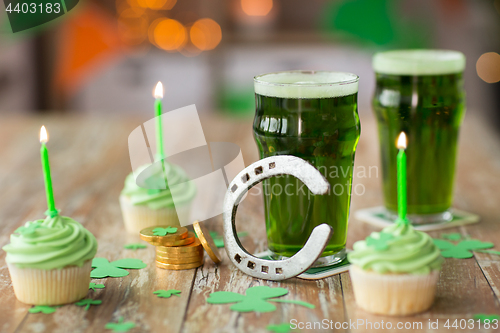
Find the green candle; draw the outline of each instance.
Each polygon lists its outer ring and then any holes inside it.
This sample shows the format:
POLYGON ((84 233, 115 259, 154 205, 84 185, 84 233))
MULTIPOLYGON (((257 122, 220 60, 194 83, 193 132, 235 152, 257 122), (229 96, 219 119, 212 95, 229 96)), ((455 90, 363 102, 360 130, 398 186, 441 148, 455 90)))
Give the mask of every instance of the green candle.
POLYGON ((406 219, 407 207, 407 169, 405 149, 406 149, 407 141, 405 133, 402 131, 398 138, 397 143, 397 147, 399 150, 397 157, 397 178, 398 192, 397 190, 398 198, 398 209, 399 221, 403 221, 403 223, 408 223, 408 220, 406 219))
POLYGON ((44 125, 42 127, 40 132, 40 136, 41 150, 40 149, 41 156, 41 160, 43 169, 45 185, 46 194, 48 210, 47 209, 46 215, 53 216, 57 216, 58 212, 55 206, 50 169, 48 150, 46 144, 48 141, 48 135, 44 125))
POLYGON ((155 89, 154 96, 156 98, 155 103, 156 126, 157 151, 157 158, 160 160, 164 158, 163 142, 162 127, 162 119, 161 121, 162 109, 163 87, 161 82, 158 82, 155 89))

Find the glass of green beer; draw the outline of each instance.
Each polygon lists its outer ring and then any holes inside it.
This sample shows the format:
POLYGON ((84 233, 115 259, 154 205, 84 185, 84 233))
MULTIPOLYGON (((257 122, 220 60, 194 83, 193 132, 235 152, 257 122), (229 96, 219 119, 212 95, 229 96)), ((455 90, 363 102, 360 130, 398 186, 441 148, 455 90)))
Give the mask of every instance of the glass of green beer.
POLYGON ((373 100, 373 108, 377 118, 382 168, 384 198, 388 216, 395 219, 397 210, 397 155, 396 140, 401 131, 405 132, 408 138, 407 159, 407 184, 408 218, 415 224, 422 224, 440 222, 449 220, 453 217, 449 210, 452 204, 459 129, 465 113, 465 98, 463 72, 465 65, 465 57, 461 52, 442 50, 399 50, 377 53, 373 59, 373 66, 376 76, 376 88, 373 100))
POLYGON ((268 247, 276 259, 284 259, 292 256, 303 247, 314 227, 326 222, 333 227, 334 232, 321 258, 315 263, 315 267, 327 266, 342 261, 345 257, 346 238, 351 198, 351 188, 355 153, 360 134, 360 124, 357 107, 358 76, 349 73, 318 71, 289 71, 261 75, 254 78, 254 84, 256 99, 256 113, 253 126, 254 134, 261 158, 277 155, 294 155, 306 160, 320 171, 330 183, 330 193, 323 195, 313 195, 301 181, 292 176, 285 176, 274 177, 263 182, 263 190, 268 247))

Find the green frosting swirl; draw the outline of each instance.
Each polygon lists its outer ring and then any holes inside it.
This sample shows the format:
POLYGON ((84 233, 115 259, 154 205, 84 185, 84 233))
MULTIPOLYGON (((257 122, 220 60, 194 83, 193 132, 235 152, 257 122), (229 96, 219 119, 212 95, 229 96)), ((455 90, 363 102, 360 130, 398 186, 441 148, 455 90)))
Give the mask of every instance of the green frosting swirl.
POLYGON ((399 223, 381 230, 383 232, 374 232, 365 240, 356 242, 353 247, 353 251, 348 254, 348 258, 351 263, 365 270, 371 270, 381 274, 392 273, 427 274, 433 270, 440 270, 443 260, 439 249, 435 246, 431 237, 425 233, 414 229, 410 224, 399 223))
POLYGON ((3 247, 3 250, 7 252, 6 261, 21 268, 32 268, 48 270, 58 268, 63 268, 67 266, 82 266, 84 262, 93 258, 97 251, 97 241, 93 234, 86 229, 78 222, 70 218, 57 215, 54 217, 48 217, 44 220, 39 220, 27 222, 24 227, 20 227, 11 235, 10 239, 11 243, 3 247))
MULTIPOLYGON (((129 174, 125 180, 125 186, 121 193, 123 195, 129 197, 133 205, 145 205, 151 209, 155 210, 163 208, 175 208, 173 197, 175 197, 175 204, 180 205, 187 204, 193 199, 196 194, 196 188, 193 182, 191 182, 182 168, 174 164, 164 163, 164 178, 158 178, 161 174, 151 178, 151 182, 160 181, 164 184, 166 178, 169 184, 175 184, 172 188, 160 189, 149 189, 138 186, 133 173, 129 174)), ((138 168, 137 172, 140 173, 149 166, 147 165, 138 168)))

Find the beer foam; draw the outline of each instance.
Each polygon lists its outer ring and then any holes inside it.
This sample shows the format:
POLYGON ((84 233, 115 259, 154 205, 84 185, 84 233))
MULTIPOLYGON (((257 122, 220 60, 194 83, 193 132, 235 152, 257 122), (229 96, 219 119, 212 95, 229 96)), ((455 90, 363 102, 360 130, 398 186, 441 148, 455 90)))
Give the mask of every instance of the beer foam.
POLYGON ((446 50, 398 50, 376 53, 373 58, 373 68, 376 73, 398 75, 439 75, 461 73, 465 67, 465 57, 462 52, 446 50))
POLYGON ((314 71, 289 71, 285 72, 279 72, 261 75, 254 78, 254 83, 255 93, 263 96, 283 98, 330 98, 351 95, 358 92, 358 82, 359 78, 355 74, 340 72, 314 71))

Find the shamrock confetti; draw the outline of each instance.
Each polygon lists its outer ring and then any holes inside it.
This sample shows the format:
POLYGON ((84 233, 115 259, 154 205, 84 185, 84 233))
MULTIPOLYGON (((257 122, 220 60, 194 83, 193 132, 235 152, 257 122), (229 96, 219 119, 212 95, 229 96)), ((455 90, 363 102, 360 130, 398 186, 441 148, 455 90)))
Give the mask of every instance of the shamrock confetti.
POLYGON ((57 309, 59 307, 55 306, 38 305, 33 307, 28 310, 29 313, 38 313, 49 314, 54 313, 57 309))
MULTIPOLYGON (((224 245, 223 236, 214 231, 210 231, 210 236, 213 238, 215 246, 218 248, 220 248, 224 247, 224 245)), ((246 236, 249 234, 246 232, 238 232, 237 234, 238 238, 241 238, 246 236)))
POLYGON ((458 241, 462 239, 462 235, 459 233, 449 233, 447 234, 441 234, 441 238, 446 239, 453 241, 458 241))
POLYGON ((388 248, 387 240, 388 241, 394 238, 394 236, 393 235, 388 233, 381 232, 377 234, 380 237, 376 238, 372 237, 371 235, 366 238, 366 244, 369 246, 373 246, 376 250, 380 251, 385 250, 388 248))
POLYGON ((446 258, 455 258, 462 259, 469 258, 473 257, 473 253, 469 251, 472 251, 482 249, 492 248, 495 244, 488 242, 484 242, 477 240, 465 240, 460 242, 455 245, 451 242, 439 239, 433 239, 434 243, 441 251, 442 256, 446 258))
POLYGON ((171 227, 163 228, 159 227, 152 230, 154 235, 159 236, 165 236, 169 233, 173 234, 177 232, 178 229, 173 227, 171 227))
POLYGON ((86 311, 89 310, 90 306, 93 305, 99 305, 103 302, 101 300, 85 299, 84 299, 75 303, 75 305, 80 306, 85 306, 85 309, 86 311))
POLYGON ((163 298, 168 298, 172 296, 173 295, 180 297, 180 295, 181 291, 173 289, 169 289, 171 290, 158 290, 153 292, 154 295, 155 293, 158 297, 163 298))
POLYGON ((132 243, 124 245, 124 248, 127 249, 134 250, 147 248, 148 247, 144 244, 140 243, 132 243))
POLYGON ((494 314, 486 315, 488 314, 475 314, 473 317, 474 319, 479 320, 484 323, 487 321, 491 322, 490 323, 494 320, 499 320, 500 322, 500 315, 494 314))
POLYGON ((123 317, 120 317, 117 323, 110 322, 105 325, 105 329, 113 330, 115 332, 126 332, 135 327, 135 323, 130 321, 128 322, 123 322, 123 317))
POLYGON ((92 261, 92 267, 96 269, 91 271, 91 278, 119 277, 121 277, 129 275, 129 272, 124 269, 141 269, 146 267, 147 265, 139 259, 129 258, 122 259, 114 261, 110 263, 107 259, 103 258, 94 258, 92 261))
POLYGON ((500 255, 500 251, 488 250, 476 250, 475 252, 487 253, 488 254, 500 255))
POLYGON ((93 289, 91 290, 95 291, 95 289, 101 289, 105 288, 104 284, 97 284, 92 282, 90 283, 89 284, 89 289, 93 289))
POLYGON ((27 226, 22 226, 16 229, 14 233, 18 233, 22 235, 29 235, 34 233, 38 228, 42 227, 42 222, 40 221, 34 221, 36 222, 32 222, 27 226))
POLYGON ((237 293, 225 291, 214 292, 209 295, 207 302, 213 304, 218 304, 237 303, 230 307, 231 310, 241 312, 249 312, 253 311, 258 312, 269 312, 277 310, 275 306, 268 301, 274 302, 291 303, 305 306, 309 308, 314 308, 314 305, 305 302, 292 300, 278 300, 274 299, 270 300, 272 298, 283 296, 287 294, 288 290, 284 288, 273 288, 266 286, 255 286, 247 289, 245 295, 237 293))
POLYGON ((265 328, 268 329, 270 331, 277 333, 287 333, 291 332, 291 325, 288 323, 281 323, 283 324, 275 325, 269 325, 265 328))

